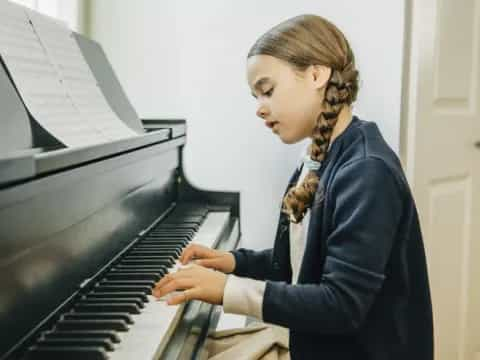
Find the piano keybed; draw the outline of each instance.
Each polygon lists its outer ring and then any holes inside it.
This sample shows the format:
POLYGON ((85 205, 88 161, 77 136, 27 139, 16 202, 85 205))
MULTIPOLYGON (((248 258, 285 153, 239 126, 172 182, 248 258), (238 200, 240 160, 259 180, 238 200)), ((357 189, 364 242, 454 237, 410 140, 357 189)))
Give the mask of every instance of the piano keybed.
POLYGON ((212 247, 228 222, 229 212, 210 212, 205 208, 177 207, 164 220, 153 226, 146 232, 116 261, 102 275, 95 284, 79 294, 69 309, 63 312, 51 328, 42 332, 25 354, 25 359, 130 359, 134 357, 141 359, 154 359, 161 353, 181 314, 184 305, 168 306, 165 301, 155 299, 151 294, 153 287, 164 275, 177 269, 179 265, 178 259, 184 247, 193 241, 212 247))

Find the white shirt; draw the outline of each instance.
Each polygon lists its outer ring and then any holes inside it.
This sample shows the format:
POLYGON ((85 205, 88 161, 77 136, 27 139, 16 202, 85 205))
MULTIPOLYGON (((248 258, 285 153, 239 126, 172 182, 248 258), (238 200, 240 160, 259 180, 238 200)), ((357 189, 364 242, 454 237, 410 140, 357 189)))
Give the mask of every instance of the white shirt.
MULTIPOLYGON (((231 313, 252 316, 257 318, 263 320, 262 312, 263 296, 267 282, 243 277, 239 277, 232 274, 228 274, 223 299, 223 308, 225 313, 231 313)), ((297 282, 306 242, 307 231, 310 218, 310 211, 308 210, 302 221, 298 224, 290 223, 290 254, 292 273, 292 284, 296 284, 297 282)), ((301 183, 309 170, 304 166, 298 180, 297 185, 301 183)))

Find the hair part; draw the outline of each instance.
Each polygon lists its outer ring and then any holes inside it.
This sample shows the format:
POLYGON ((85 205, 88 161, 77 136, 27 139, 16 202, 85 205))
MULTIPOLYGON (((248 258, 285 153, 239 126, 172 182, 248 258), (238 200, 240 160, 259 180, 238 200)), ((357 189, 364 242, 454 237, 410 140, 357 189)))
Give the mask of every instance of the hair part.
MULTIPOLYGON (((334 128, 337 122, 338 116, 343 108, 351 105, 357 98, 358 89, 359 73, 356 69, 354 55, 350 46, 343 33, 333 24, 321 16, 313 15, 301 15, 289 19, 279 24, 268 31, 259 38, 250 49, 247 58, 257 55, 269 55, 287 62, 297 70, 303 72, 311 65, 322 65, 331 68, 330 77, 325 87, 325 95, 322 106, 322 110, 317 120, 312 136, 312 142, 309 147, 308 152, 312 160, 321 162, 325 160, 334 128)), ((311 207, 316 193, 320 191, 322 197, 324 189, 318 189, 319 179, 316 171, 309 171, 301 184, 294 184, 287 192, 283 200, 283 211, 288 214, 291 222, 298 223, 302 221, 307 210, 311 207)))

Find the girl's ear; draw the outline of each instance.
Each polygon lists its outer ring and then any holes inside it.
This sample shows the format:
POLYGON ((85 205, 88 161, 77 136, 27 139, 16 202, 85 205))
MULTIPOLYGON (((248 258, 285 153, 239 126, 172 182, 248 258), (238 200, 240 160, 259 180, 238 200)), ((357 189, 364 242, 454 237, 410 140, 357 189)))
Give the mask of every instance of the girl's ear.
POLYGON ((330 77, 330 74, 332 70, 331 68, 323 65, 311 65, 311 74, 313 83, 315 88, 318 89, 325 87, 330 77))

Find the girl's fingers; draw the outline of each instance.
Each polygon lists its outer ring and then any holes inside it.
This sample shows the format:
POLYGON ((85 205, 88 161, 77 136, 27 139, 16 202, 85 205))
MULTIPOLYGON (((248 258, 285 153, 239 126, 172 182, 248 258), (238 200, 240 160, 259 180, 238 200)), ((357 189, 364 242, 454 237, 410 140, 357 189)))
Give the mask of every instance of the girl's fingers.
POLYGON ((160 280, 155 284, 155 288, 159 288, 163 286, 174 279, 174 274, 176 273, 168 273, 160 280))
POLYGON ((182 303, 186 301, 186 299, 182 292, 179 294, 174 296, 170 298, 167 302, 168 305, 177 305, 182 303))
POLYGON ((179 259, 182 264, 185 264, 191 260, 196 254, 195 245, 191 245, 188 245, 183 251, 179 259))
POLYGON ((158 289, 163 287, 165 286, 172 281, 183 278, 190 277, 187 272, 183 271, 180 271, 181 270, 188 270, 186 269, 180 269, 178 272, 170 273, 166 274, 163 278, 156 283, 154 289, 158 289))
POLYGON ((186 261, 184 260, 190 255, 188 255, 191 250, 193 245, 191 244, 184 248, 179 258, 179 260, 183 265, 186 261))
POLYGON ((173 291, 189 289, 195 286, 195 280, 191 278, 178 278, 170 281, 164 285, 160 287, 156 286, 152 292, 152 296, 153 295, 158 298, 162 297, 169 293, 173 291))
POLYGON ((185 302, 191 300, 195 300, 200 299, 199 294, 200 296, 200 289, 199 289, 195 287, 194 288, 190 288, 187 293, 181 293, 170 298, 167 302, 168 305, 177 305, 185 302))
POLYGON ((211 257, 211 249, 206 248, 195 244, 191 244, 186 247, 183 251, 179 259, 182 264, 186 264, 187 263, 194 258, 200 258, 211 257))

